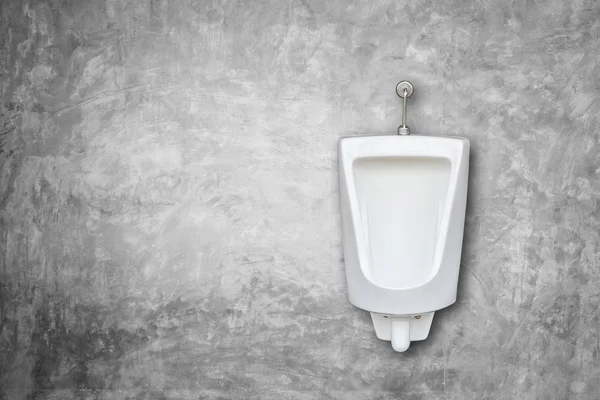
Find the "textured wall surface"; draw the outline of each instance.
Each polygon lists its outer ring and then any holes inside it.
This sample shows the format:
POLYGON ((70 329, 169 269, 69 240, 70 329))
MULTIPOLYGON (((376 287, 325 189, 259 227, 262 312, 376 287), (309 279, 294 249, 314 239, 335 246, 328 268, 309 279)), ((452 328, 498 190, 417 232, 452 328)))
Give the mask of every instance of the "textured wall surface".
POLYGON ((453 1, 191 1, 142 0, 50 1, 4 0, 0 7, 1 130, 0 134, 0 399, 508 399, 596 399, 600 390, 600 202, 600 4, 596 1, 497 2, 453 1), (347 303, 339 224, 336 141, 342 135, 393 133, 402 116, 394 85, 401 79, 410 79, 417 89, 408 107, 412 133, 467 136, 472 142, 470 191, 458 302, 436 314, 430 338, 400 355, 375 337, 368 313, 347 303))

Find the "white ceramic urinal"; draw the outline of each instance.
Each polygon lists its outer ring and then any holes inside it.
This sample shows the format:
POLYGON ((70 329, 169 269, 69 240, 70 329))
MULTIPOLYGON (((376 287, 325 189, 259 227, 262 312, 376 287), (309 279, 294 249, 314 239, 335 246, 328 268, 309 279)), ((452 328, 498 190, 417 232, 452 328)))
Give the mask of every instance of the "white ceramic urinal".
MULTIPOLYGON (((374 136, 342 138, 339 142, 339 175, 344 255, 349 299, 352 304, 371 313, 378 339, 391 341, 394 349, 401 352, 408 349, 411 341, 427 339, 435 311, 453 304, 456 300, 466 203, 469 154, 469 141, 464 138, 409 136, 405 120, 399 131, 403 136, 374 136)), ((402 81, 397 88, 398 94, 405 99, 404 108, 406 113, 406 99, 412 92, 412 85, 402 81)))
POLYGON ((434 312, 455 303, 456 297, 466 204, 469 144, 468 139, 418 136, 370 136, 343 138, 339 141, 341 207, 344 251, 349 300, 352 304, 371 313, 377 336, 383 340, 391 340, 395 351, 406 351, 411 341, 427 339, 434 312))

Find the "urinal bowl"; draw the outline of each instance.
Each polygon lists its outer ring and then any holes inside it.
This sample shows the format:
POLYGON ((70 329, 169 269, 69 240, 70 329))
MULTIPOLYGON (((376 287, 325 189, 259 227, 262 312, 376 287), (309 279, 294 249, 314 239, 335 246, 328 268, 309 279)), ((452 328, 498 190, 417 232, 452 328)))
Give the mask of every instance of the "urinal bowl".
POLYGON ((384 340, 391 340, 396 351, 404 351, 413 340, 423 340, 427 337, 435 311, 451 305, 456 299, 466 203, 469 143, 467 139, 418 136, 372 136, 364 137, 341 138, 339 144, 340 172, 340 192, 344 254, 349 300, 352 304, 371 313, 377 336, 384 340))

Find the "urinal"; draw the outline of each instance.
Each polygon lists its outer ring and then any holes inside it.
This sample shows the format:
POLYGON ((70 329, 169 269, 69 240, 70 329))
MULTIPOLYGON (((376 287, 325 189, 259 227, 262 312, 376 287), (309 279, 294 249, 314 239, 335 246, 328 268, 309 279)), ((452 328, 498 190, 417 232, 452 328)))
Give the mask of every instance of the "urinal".
POLYGON ((406 98, 410 96, 407 89, 397 90, 399 95, 404 95, 404 118, 398 135, 347 137, 340 139, 338 144, 340 197, 344 256, 349 300, 355 306, 370 312, 378 339, 391 341, 393 349, 402 353, 409 348, 411 341, 425 340, 429 333, 435 312, 454 303, 456 299, 465 215, 469 156, 469 141, 465 138, 408 135, 409 131, 406 125, 406 98))

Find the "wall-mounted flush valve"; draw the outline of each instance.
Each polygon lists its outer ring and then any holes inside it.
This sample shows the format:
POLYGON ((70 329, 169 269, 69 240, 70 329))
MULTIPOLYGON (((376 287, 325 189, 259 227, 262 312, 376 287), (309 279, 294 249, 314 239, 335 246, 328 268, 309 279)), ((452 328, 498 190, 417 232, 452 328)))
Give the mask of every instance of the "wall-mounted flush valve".
POLYGON ((406 81, 402 81, 397 84, 396 91, 397 95, 403 99, 403 106, 402 125, 398 129, 398 135, 410 135, 410 128, 406 125, 407 111, 407 98, 411 96, 413 92, 413 86, 410 82, 406 81))

